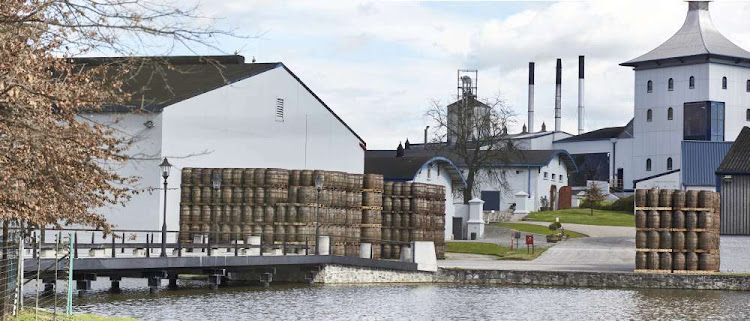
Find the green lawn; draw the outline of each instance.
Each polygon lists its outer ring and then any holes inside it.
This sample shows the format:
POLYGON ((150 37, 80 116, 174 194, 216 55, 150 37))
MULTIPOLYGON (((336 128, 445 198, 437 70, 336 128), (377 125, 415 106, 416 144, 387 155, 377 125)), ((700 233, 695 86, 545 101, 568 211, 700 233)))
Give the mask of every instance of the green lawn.
MULTIPOLYGON (((543 226, 530 224, 520 223, 492 223, 495 225, 515 230, 521 232, 546 235, 552 233, 547 226, 543 226)), ((570 231, 566 229, 564 234, 572 238, 587 237, 587 235, 578 232, 570 231)))
POLYGON ((626 226, 635 227, 635 220, 632 213, 614 211, 600 210, 594 210, 593 215, 590 215, 590 209, 573 208, 575 209, 569 209, 553 211, 533 212, 527 216, 526 220, 549 222, 554 222, 556 217, 559 217, 562 224, 568 223, 594 225, 613 226, 626 226))
POLYGON ((446 242, 446 252, 475 254, 492 255, 497 256, 499 260, 533 260, 544 252, 547 248, 536 248, 536 249, 534 254, 528 254, 525 246, 512 252, 509 247, 499 245, 491 243, 471 242, 446 242))

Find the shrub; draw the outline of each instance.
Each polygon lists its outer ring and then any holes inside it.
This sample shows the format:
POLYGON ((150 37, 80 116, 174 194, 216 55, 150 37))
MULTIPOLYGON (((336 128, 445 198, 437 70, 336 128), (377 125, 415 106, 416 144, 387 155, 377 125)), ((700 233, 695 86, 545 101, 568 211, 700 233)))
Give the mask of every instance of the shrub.
POLYGON ((634 195, 633 197, 632 195, 627 197, 618 199, 618 200, 608 207, 608 209, 615 211, 619 211, 628 212, 632 213, 634 210, 634 195))
POLYGON ((561 223, 557 222, 554 222, 550 224, 548 228, 552 231, 555 231, 561 228, 562 227, 561 223))

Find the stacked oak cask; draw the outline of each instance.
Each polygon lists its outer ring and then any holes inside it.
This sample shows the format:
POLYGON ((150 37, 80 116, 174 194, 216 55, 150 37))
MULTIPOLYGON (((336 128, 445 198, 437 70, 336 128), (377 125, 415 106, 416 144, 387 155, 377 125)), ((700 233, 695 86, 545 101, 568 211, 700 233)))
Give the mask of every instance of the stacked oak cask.
POLYGON ((382 223, 381 213, 383 209, 382 203, 383 199, 383 193, 384 183, 382 175, 374 174, 365 174, 363 180, 361 216, 361 242, 372 244, 372 258, 377 259, 381 258, 382 251, 381 246, 383 238, 382 223))
POLYGON ((265 249, 282 248, 299 250, 305 248, 314 253, 315 233, 318 216, 320 217, 320 235, 331 235, 331 249, 334 255, 358 255, 361 214, 361 200, 362 175, 339 172, 267 168, 186 168, 182 171, 180 226, 180 239, 184 242, 192 242, 215 231, 220 232, 218 236, 211 234, 212 241, 227 242, 237 240, 247 240, 249 235, 260 236, 265 249), (217 191, 212 188, 213 173, 219 173, 222 178, 221 188, 217 191), (318 193, 314 185, 314 179, 318 174, 324 177, 324 188, 318 193))
POLYGON ((383 258, 400 258, 401 245, 414 241, 434 241, 438 258, 444 258, 445 246, 444 242, 445 190, 443 186, 422 183, 402 182, 386 182, 384 186, 383 201, 383 209, 381 214, 382 228, 382 234, 385 241, 382 246, 383 258))
POLYGON ((707 191, 677 191, 669 189, 650 189, 648 190, 636 190, 636 210, 635 214, 636 226, 636 272, 681 273, 711 273, 719 270, 719 239, 720 200, 718 193, 707 191))

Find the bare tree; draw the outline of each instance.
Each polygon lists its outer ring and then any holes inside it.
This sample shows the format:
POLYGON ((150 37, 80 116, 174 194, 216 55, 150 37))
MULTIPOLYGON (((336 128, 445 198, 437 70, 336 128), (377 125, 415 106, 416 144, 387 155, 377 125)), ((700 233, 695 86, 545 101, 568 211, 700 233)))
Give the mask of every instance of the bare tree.
POLYGON ((465 172, 467 187, 462 191, 464 203, 468 203, 479 190, 481 184, 490 184, 504 191, 509 190, 507 179, 503 170, 491 168, 508 164, 518 156, 517 149, 507 131, 507 127, 514 122, 514 112, 499 93, 488 99, 479 99, 470 94, 447 106, 442 105, 438 100, 433 100, 425 115, 436 124, 436 131, 429 147, 437 153, 446 155, 460 163, 465 172))
MULTIPOLYGON (((128 55, 150 53, 150 49, 165 55, 180 46, 189 50, 216 47, 212 40, 219 35, 232 35, 231 31, 217 30, 210 22, 198 14, 195 7, 181 8, 144 0, 30 0, 26 1, 3 1, 0 5, 0 97, 0 218, 4 223, 13 222, 27 226, 56 226, 73 223, 98 227, 107 232, 111 227, 95 209, 107 206, 123 204, 134 195, 144 191, 133 188, 138 178, 121 176, 108 169, 110 165, 128 161, 127 151, 133 140, 116 133, 111 127, 86 121, 79 116, 83 110, 91 111, 114 105, 128 105, 132 97, 122 86, 141 69, 138 60, 120 59, 115 67, 108 65, 83 65, 70 59, 74 56, 100 54, 128 55)), ((172 68, 162 63, 163 68, 172 68)))

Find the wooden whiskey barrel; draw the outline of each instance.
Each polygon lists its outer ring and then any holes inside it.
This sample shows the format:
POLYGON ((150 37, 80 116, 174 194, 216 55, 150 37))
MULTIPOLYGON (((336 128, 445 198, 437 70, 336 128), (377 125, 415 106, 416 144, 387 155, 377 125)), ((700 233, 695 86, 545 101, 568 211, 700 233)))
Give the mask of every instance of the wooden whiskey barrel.
POLYGON ((686 201, 685 206, 688 207, 698 207, 698 191, 694 190, 690 190, 686 192, 686 201))
POLYGON ((658 211, 652 210, 648 212, 647 217, 647 227, 650 228, 659 228, 660 226, 660 216, 658 211))
POLYGON ((711 250, 711 241, 712 233, 708 232, 699 232, 701 233, 697 233, 698 240, 697 241, 697 248, 701 250, 711 250))
POLYGON ((646 252, 636 252, 635 263, 636 269, 647 269, 647 256, 646 252))
POLYGON ((685 248, 685 233, 680 231, 674 231, 676 232, 672 232, 672 246, 671 248, 675 250, 684 250, 685 248))
POLYGON ((637 231, 636 234, 636 248, 648 248, 647 237, 648 237, 646 232, 644 231, 637 231))
POLYGON ((659 203, 659 189, 649 189, 647 193, 647 206, 650 207, 658 207, 659 203))
POLYGON ((648 191, 644 189, 638 189, 640 190, 636 190, 635 197, 636 206, 639 207, 646 207, 647 205, 647 193, 648 191))
POLYGON ((671 211, 660 211, 660 220, 659 227, 662 228, 672 228, 672 217, 673 215, 671 211))
POLYGON ((648 252, 647 255, 647 269, 654 270, 658 270, 659 268, 659 263, 660 259, 659 257, 659 253, 655 252, 648 252))
POLYGON ((709 229, 713 228, 713 214, 710 212, 700 212, 698 213, 697 214, 697 227, 700 228, 704 228, 709 229))
POLYGON ((673 264, 672 260, 672 256, 671 253, 663 252, 659 254, 659 265, 661 269, 667 270, 671 268, 673 264))
POLYGON ((690 270, 694 271, 698 269, 698 257, 697 253, 693 252, 687 252, 685 255, 685 270, 690 270))
POLYGON ((694 211, 689 211, 685 213, 685 228, 688 230, 693 230, 697 228, 697 213, 694 211))
POLYGON ((265 186, 266 170, 265 168, 256 168, 254 172, 254 179, 253 179, 255 187, 263 187, 265 186))
POLYGON ((698 270, 702 270, 706 271, 713 270, 714 268, 714 255, 710 253, 700 253, 699 257, 698 258, 698 270))
POLYGON ((661 233, 660 231, 659 242, 659 248, 662 249, 671 249, 672 247, 672 236, 671 232, 667 231, 662 231, 661 233))
POLYGON ((669 189, 661 189, 659 192, 659 206, 662 207, 671 207, 672 205, 672 195, 674 191, 675 190, 669 189))
POLYGON ((676 190, 672 195, 672 206, 675 208, 680 208, 685 207, 686 198, 686 194, 685 191, 680 190, 676 190))
POLYGON ((672 269, 675 270, 685 270, 685 254, 680 252, 674 252, 676 253, 672 253, 672 269))
POLYGON ((672 228, 681 228, 679 229, 685 228, 685 214, 681 211, 678 210, 673 212, 672 219, 672 228))
POLYGON ((660 236, 659 232, 655 231, 649 231, 647 235, 647 244, 648 248, 653 249, 658 249, 660 244, 660 236))
POLYGON ((383 193, 386 195, 393 195, 393 192, 394 182, 384 182, 384 186, 383 193))
POLYGON ((685 249, 689 251, 694 251, 697 249, 698 237, 696 232, 692 231, 689 231, 685 233, 685 249))

